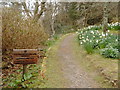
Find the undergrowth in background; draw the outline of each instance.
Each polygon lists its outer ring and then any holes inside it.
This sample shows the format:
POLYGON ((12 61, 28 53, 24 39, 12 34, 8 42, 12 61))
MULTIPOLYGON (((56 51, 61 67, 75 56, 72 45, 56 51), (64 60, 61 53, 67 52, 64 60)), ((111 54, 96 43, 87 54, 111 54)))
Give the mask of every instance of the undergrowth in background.
POLYGON ((48 46, 49 47, 53 45, 54 45, 54 44, 60 37, 61 36, 56 34, 50 38, 46 41, 44 45, 48 46))
MULTIPOLYGON (((119 48, 118 39, 118 35, 116 34, 110 34, 110 32, 109 34, 110 30, 107 31, 106 35, 102 32, 100 32, 100 29, 103 29, 99 27, 101 26, 89 26, 89 27, 82 29, 84 30, 79 30, 79 33, 78 38, 80 42, 80 45, 83 45, 88 54, 92 54, 94 51, 98 51, 98 53, 99 53, 105 57, 110 58, 118 58, 119 50, 118 52, 119 48)), ((107 24, 109 25, 109 29, 110 28, 113 30, 118 30, 120 27, 119 25, 118 27, 118 22, 113 24, 107 24)))
POLYGON ((73 25, 64 25, 66 26, 62 25, 64 26, 58 26, 57 31, 56 29, 56 34, 65 34, 75 32, 77 27, 75 25, 71 26, 73 25))

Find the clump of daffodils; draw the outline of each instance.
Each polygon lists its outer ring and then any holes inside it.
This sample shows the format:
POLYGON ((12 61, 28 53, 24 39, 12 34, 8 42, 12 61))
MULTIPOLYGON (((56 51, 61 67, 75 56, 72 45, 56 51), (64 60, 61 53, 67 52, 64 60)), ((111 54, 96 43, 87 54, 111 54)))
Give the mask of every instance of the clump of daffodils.
MULTIPOLYGON (((98 27, 97 28, 101 26, 91 26, 87 27, 83 29, 80 31, 79 32, 79 36, 78 36, 80 44, 81 45, 85 47, 86 49, 87 47, 86 51, 87 50, 90 52, 91 49, 91 52, 93 52, 92 49, 95 50, 93 49, 98 49, 100 52, 100 54, 106 57, 113 58, 118 58, 118 35, 111 34, 109 33, 110 31, 109 29, 106 33, 106 34, 103 32, 101 32, 97 30, 93 30, 94 27, 98 27), (90 50, 89 49, 90 47, 90 50)), ((112 27, 112 26, 116 26, 118 23, 119 22, 112 24, 107 24, 112 27)))

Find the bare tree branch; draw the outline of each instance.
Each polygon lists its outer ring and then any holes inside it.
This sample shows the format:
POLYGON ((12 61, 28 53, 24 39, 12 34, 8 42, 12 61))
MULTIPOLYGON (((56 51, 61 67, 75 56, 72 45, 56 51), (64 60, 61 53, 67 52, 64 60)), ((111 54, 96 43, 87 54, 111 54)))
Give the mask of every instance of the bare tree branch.
POLYGON ((37 14, 39 9, 38 9, 40 5, 39 4, 37 1, 35 4, 34 16, 35 15, 37 14))
POLYGON ((36 10, 35 11, 36 15, 34 15, 34 20, 37 21, 38 21, 41 16, 46 9, 45 8, 45 2, 41 2, 41 9, 39 13, 38 10, 39 4, 37 7, 36 5, 36 10), (37 12, 38 12, 38 13, 37 14, 37 12))
POLYGON ((32 17, 30 15, 30 11, 28 10, 25 2, 22 2, 22 6, 23 6, 26 13, 28 17, 32 17))

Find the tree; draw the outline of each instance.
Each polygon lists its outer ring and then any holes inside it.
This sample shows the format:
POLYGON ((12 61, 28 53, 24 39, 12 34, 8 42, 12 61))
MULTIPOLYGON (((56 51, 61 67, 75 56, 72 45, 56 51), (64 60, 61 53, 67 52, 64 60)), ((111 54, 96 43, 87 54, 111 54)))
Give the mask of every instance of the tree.
MULTIPOLYGON (((34 22, 35 20, 37 22, 45 11, 46 10, 45 5, 46 2, 40 2, 36 1, 34 5, 36 5, 33 7, 35 7, 33 11, 34 14, 33 15, 34 22), (40 8, 40 9, 39 10, 39 8, 40 8)), ((32 16, 31 13, 32 13, 30 9, 29 10, 26 4, 26 2, 22 2, 22 6, 24 7, 24 10, 28 17, 32 16)))
POLYGON ((78 6, 77 2, 71 2, 73 3, 69 3, 68 14, 72 21, 73 21, 73 25, 75 25, 76 21, 77 20, 79 16, 78 11, 77 13, 78 7, 76 6, 78 6))
POLYGON ((108 2, 105 2, 104 5, 103 12, 104 10, 103 15, 103 31, 105 34, 106 36, 106 33, 108 25, 107 26, 108 22, 108 7, 107 9, 108 5, 108 2))

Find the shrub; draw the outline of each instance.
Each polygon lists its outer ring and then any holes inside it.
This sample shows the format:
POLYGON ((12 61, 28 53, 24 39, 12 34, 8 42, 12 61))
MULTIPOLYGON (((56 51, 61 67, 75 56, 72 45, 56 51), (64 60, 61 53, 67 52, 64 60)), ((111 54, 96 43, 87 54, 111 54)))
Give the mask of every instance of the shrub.
POLYGON ((26 16, 23 16, 19 10, 8 8, 6 8, 2 10, 4 10, 4 11, 2 15, 2 30, 3 34, 2 37, 3 41, 2 46, 3 49, 12 49, 16 48, 19 49, 23 48, 24 49, 28 49, 37 48, 43 46, 43 44, 46 40, 47 39, 47 35, 44 31, 43 27, 41 25, 29 18, 23 18, 26 16))

